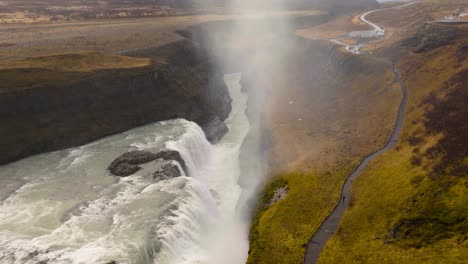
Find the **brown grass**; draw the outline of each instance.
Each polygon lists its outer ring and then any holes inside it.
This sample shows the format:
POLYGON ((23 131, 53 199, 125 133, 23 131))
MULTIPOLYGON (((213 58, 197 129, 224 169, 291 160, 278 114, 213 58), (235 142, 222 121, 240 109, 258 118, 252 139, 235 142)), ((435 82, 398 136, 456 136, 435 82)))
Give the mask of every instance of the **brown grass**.
POLYGON ((353 184, 352 205, 346 213, 339 229, 324 249, 318 263, 465 263, 468 252, 466 236, 467 224, 467 177, 466 164, 467 156, 466 139, 467 99, 466 72, 468 65, 466 60, 459 61, 456 55, 468 41, 466 37, 428 52, 418 53, 404 53, 397 63, 408 85, 409 100, 399 144, 394 148, 370 163, 368 168, 353 184))
POLYGON ((70 71, 75 72, 90 72, 105 69, 119 69, 143 67, 150 65, 151 61, 149 59, 139 58, 134 58, 123 56, 105 54, 88 51, 86 52, 65 53, 46 56, 34 57, 22 60, 5 62, 0 64, 0 70, 13 69, 32 69, 36 68, 54 70, 66 72, 70 71))
POLYGON ((133 58, 116 55, 110 55, 93 52, 79 52, 37 57, 16 61, 11 61, 0 63, 0 79, 2 79, 0 86, 0 93, 17 90, 21 90, 48 85, 60 85, 67 84, 87 78, 91 78, 95 76, 97 72, 109 70, 142 69, 152 65, 151 60, 140 58, 133 58))
POLYGON ((341 16, 331 20, 329 22, 316 26, 308 28, 297 30, 296 34, 302 37, 312 39, 329 39, 338 38, 342 36, 351 31, 365 30, 369 29, 367 25, 360 23, 353 23, 350 21, 354 21, 353 16, 349 15, 350 16, 341 16))
MULTIPOLYGON (((305 65, 288 65, 289 71, 298 73, 282 80, 275 80, 267 105, 267 125, 270 129, 273 143, 271 150, 273 159, 272 164, 281 171, 310 170, 324 169, 343 165, 343 160, 350 160, 368 153, 378 146, 383 145, 390 130, 393 125, 394 115, 400 99, 400 91, 398 86, 393 84, 393 77, 390 71, 377 71, 369 74, 355 73, 347 77, 339 77, 340 73, 330 74, 312 61, 305 65)), ((346 60, 346 55, 341 59, 346 60)))
MULTIPOLYGON (((393 126, 398 105, 401 99, 400 88, 394 84, 392 72, 378 63, 365 58, 333 51, 335 62, 327 66, 328 54, 315 45, 314 48, 289 52, 289 58, 279 70, 282 72, 287 70, 287 75, 268 71, 269 89, 266 107, 265 121, 271 140, 269 152, 272 170, 279 175, 279 180, 287 182, 289 192, 285 199, 270 207, 263 208, 256 216, 251 233, 251 250, 248 263, 300 263, 303 258, 307 241, 334 206, 339 196, 339 191, 344 179, 359 159, 383 145, 393 126)), ((273 188, 269 184, 267 190, 273 188)))

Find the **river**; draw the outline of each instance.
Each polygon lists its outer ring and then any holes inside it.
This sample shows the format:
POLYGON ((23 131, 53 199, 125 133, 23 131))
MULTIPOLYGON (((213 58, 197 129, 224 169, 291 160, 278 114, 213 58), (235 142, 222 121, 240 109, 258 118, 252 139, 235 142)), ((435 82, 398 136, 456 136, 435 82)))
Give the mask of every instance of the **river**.
POLYGON ((240 147, 249 130, 249 123, 245 113, 247 97, 240 89, 240 73, 224 76, 232 98, 232 111, 226 122, 230 130, 218 144, 212 145, 207 141, 200 127, 194 123, 181 119, 155 123, 102 139, 80 147, 38 155, 0 167, 0 263, 155 263, 162 264, 183 263, 224 264, 245 263, 248 249, 248 225, 242 218, 244 206, 239 203, 242 193, 246 191, 237 183, 240 174, 239 157, 240 147), (106 169, 113 159, 130 150, 142 150, 157 151, 164 148, 178 150, 186 162, 189 175, 165 180, 155 180, 150 176, 162 163, 158 161, 144 165, 142 170, 131 176, 123 178, 110 176, 106 169))

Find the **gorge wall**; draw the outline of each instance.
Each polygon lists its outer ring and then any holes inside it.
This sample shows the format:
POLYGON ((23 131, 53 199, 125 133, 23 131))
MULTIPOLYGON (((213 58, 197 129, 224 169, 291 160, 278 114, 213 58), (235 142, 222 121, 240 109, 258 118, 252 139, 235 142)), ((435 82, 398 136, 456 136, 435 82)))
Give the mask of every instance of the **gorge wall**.
MULTIPOLYGON (((5 81, 0 90, 0 118, 2 125, 0 132, 0 165, 35 154, 84 144, 93 140, 152 122, 178 118, 184 118, 195 122, 204 128, 211 141, 216 141, 227 129, 222 121, 227 117, 231 109, 229 94, 222 78, 222 73, 217 70, 209 57, 200 51, 192 41, 182 40, 157 49, 141 51, 144 55, 153 58, 150 64, 140 67, 99 69, 92 72, 78 73, 51 67, 45 69, 30 67, 16 69, 0 68, 0 75, 5 81), (23 81, 32 75, 33 82, 23 81), (45 76, 43 81, 40 76, 45 76), (55 80, 52 76, 58 76, 55 80)), ((57 61, 67 55, 37 58, 41 61, 57 61)), ((142 53, 134 51, 135 56, 142 53)))

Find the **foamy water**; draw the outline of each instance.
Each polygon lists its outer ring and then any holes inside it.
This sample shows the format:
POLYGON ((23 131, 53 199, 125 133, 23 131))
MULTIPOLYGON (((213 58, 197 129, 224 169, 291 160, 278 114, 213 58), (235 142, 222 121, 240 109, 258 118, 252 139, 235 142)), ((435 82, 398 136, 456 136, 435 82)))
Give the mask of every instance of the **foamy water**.
POLYGON ((241 218, 239 202, 244 191, 238 184, 239 172, 239 148, 249 129, 249 124, 245 114, 246 96, 240 92, 239 73, 225 77, 233 100, 233 110, 227 121, 230 131, 218 144, 213 146, 206 140, 202 130, 195 123, 180 119, 156 123, 141 127, 76 148, 36 156, 0 167, 0 263, 80 263, 159 263, 164 264, 181 263, 232 264, 245 262, 248 248, 248 226, 241 218), (174 149, 180 152, 187 165, 189 177, 184 176, 160 181, 154 180, 151 175, 163 163, 156 161, 143 165, 143 169, 131 176, 124 178, 113 177, 105 170, 111 161, 125 152, 133 149, 156 151, 166 148, 174 149))

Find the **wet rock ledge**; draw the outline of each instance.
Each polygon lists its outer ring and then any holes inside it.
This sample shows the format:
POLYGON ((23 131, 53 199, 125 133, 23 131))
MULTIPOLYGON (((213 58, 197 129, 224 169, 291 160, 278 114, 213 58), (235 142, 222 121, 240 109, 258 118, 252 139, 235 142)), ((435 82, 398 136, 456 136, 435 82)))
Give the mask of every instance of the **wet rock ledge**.
MULTIPOLYGON (((108 169, 111 174, 115 176, 125 177, 131 175, 135 173, 141 169, 140 165, 144 164, 160 159, 167 161, 176 161, 181 167, 184 172, 188 172, 184 161, 178 152, 173 150, 164 150, 157 153, 154 153, 147 151, 134 150, 136 151, 130 151, 126 153, 117 158, 109 165, 108 169)), ((153 174, 153 178, 157 178, 176 177, 181 176, 180 172, 176 164, 170 163, 166 164, 162 165, 161 169, 157 171, 153 174)))

